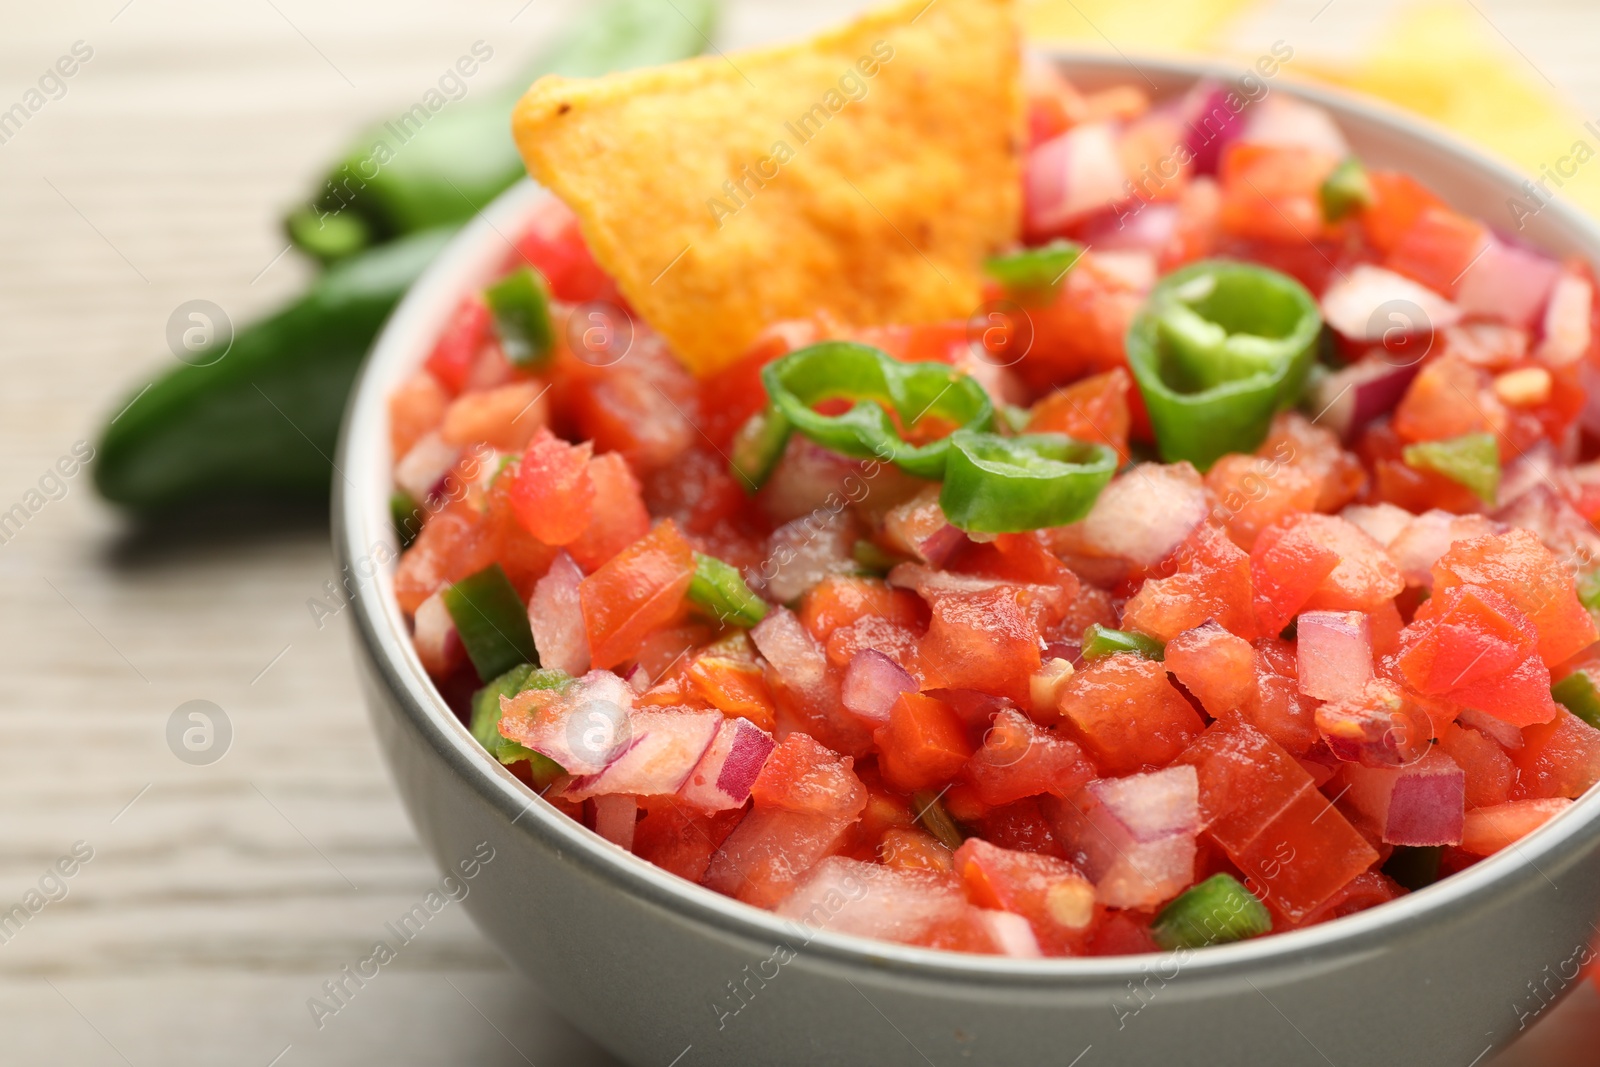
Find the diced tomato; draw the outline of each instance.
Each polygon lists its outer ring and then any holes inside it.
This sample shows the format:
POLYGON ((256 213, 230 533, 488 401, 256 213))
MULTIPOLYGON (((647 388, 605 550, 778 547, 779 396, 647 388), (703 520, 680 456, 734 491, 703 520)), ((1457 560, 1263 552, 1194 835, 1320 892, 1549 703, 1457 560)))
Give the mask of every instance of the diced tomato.
POLYGON ((1425 695, 1442 697, 1487 713, 1516 727, 1551 721, 1559 710, 1549 695, 1550 672, 1537 655, 1538 634, 1530 620, 1505 598, 1483 586, 1459 585, 1434 595, 1418 613, 1418 617, 1403 633, 1398 666, 1410 687, 1425 695))
POLYGON ((1161 255, 1158 269, 1164 274, 1190 263, 1210 257, 1216 248, 1220 226, 1222 200, 1220 186, 1210 176, 1202 176, 1188 183, 1183 189, 1179 201, 1177 222, 1171 239, 1161 255))
POLYGON ((588 459, 587 474, 593 490, 593 503, 589 524, 566 548, 584 571, 592 572, 625 548, 649 533, 650 516, 641 497, 640 488, 625 459, 619 453, 607 453, 588 459))
POLYGON ((1510 796, 1517 800, 1558 797, 1576 799, 1600 779, 1600 732, 1562 708, 1550 722, 1526 727, 1523 732, 1525 740, 1524 747, 1510 754, 1519 774, 1510 796))
POLYGON ((1373 501, 1393 504, 1417 514, 1436 508, 1459 514, 1473 513, 1481 508, 1481 503, 1468 488, 1433 471, 1413 469, 1402 461, 1403 441, 1396 432, 1390 420, 1384 419, 1369 425, 1357 440, 1356 451, 1373 469, 1373 501))
POLYGON ((1512 785, 1517 773, 1515 765, 1500 744, 1475 729, 1452 723, 1442 726, 1438 741, 1440 750, 1450 757, 1465 773, 1465 802, 1468 809, 1497 805, 1509 799, 1512 785))
POLYGON ((481 351, 490 338, 491 318, 487 305, 479 295, 474 294, 463 299, 425 363, 426 369, 452 396, 462 391, 481 351))
POLYGON ((752 344, 748 352, 733 363, 701 379, 699 384, 701 428, 715 448, 726 452, 739 429, 765 406, 767 398, 761 379, 762 369, 769 363, 818 339, 819 329, 811 320, 793 320, 778 323, 764 331, 752 344))
POLYGON ((580 303, 604 299, 617 301, 615 285, 595 261, 581 233, 576 215, 558 199, 551 197, 542 202, 537 215, 525 232, 518 237, 507 269, 514 269, 525 264, 534 268, 545 278, 554 297, 569 303, 580 303))
POLYGON ((1054 825, 1044 810, 1041 797, 1027 797, 1010 804, 986 810, 976 821, 977 836, 996 846, 1029 853, 1066 859, 1065 848, 1057 836, 1054 825))
POLYGON ((909 628, 920 626, 923 609, 920 600, 908 590, 891 588, 881 579, 836 575, 824 578, 802 595, 798 613, 801 622, 817 640, 825 642, 834 631, 868 617, 877 618, 901 627, 909 628))
POLYGON ((395 594, 401 610, 413 614, 426 599, 445 585, 472 574, 493 562, 495 545, 485 537, 479 514, 466 506, 451 506, 433 515, 425 523, 417 539, 402 556, 395 577, 395 594))
POLYGON ((575 439, 592 441, 597 452, 620 451, 636 471, 646 474, 666 466, 701 439, 694 422, 699 408, 694 381, 669 352, 655 344, 638 339, 626 358, 611 366, 591 367, 562 349, 558 356, 551 406, 560 416, 564 435, 575 439))
POLYGON ((1446 357, 1428 362, 1409 386, 1394 415, 1393 428, 1404 441, 1442 440, 1476 432, 1500 432, 1506 424, 1504 408, 1493 394, 1487 373, 1457 358, 1446 357))
POLYGON ((1442 207, 1428 207, 1422 211, 1389 252, 1385 262, 1387 267, 1449 298, 1454 298, 1467 271, 1481 255, 1491 236, 1486 225, 1442 207))
POLYGON ((1338 517, 1311 513, 1295 514, 1261 532, 1251 553, 1251 568, 1256 590, 1256 611, 1264 631, 1275 634, 1302 610, 1371 611, 1401 592, 1405 585, 1397 567, 1378 543, 1354 524, 1338 517))
POLYGON ((1268 436, 1256 453, 1259 457, 1306 472, 1317 481, 1318 491, 1314 510, 1332 513, 1356 499, 1365 485, 1366 476, 1358 457, 1342 448, 1339 436, 1324 427, 1317 425, 1298 412, 1290 411, 1277 416, 1273 421, 1268 436))
POLYGON ((1571 806, 1572 801, 1564 798, 1512 800, 1499 805, 1471 810, 1466 813, 1461 850, 1475 855, 1487 856, 1513 844, 1571 806))
POLYGON ((966 764, 965 772, 984 804, 1002 806, 1023 798, 1047 793, 1064 797, 1069 796, 1095 776, 1094 767, 1086 761, 1079 746, 1051 729, 1039 726, 1015 709, 1005 708, 999 712, 984 735, 982 745, 966 764))
POLYGON ((887 866, 914 869, 947 872, 953 870, 953 854, 949 848, 930 834, 913 828, 891 828, 883 833, 877 851, 877 857, 887 866))
POLYGON ((419 440, 439 426, 449 402, 449 395, 433 375, 424 370, 413 375, 390 396, 388 406, 392 455, 397 459, 404 457, 419 440))
POLYGON ((624 550, 585 579, 580 587, 580 600, 588 632, 593 666, 608 669, 634 658, 638 646, 645 636, 682 616, 686 594, 695 569, 693 550, 670 520, 624 550))
POLYGON ((709 888, 760 907, 772 909, 791 893, 800 877, 824 857, 841 850, 854 819, 776 808, 756 808, 749 812, 711 858, 702 883, 709 888))
POLYGON ((921 693, 903 692, 891 709, 889 722, 874 733, 874 740, 880 750, 879 765, 886 781, 897 788, 909 791, 940 785, 957 775, 973 753, 964 723, 950 705, 921 693))
POLYGON ((534 583, 546 573, 558 550, 530 534, 517 519, 511 500, 513 478, 509 469, 504 476, 494 477, 486 494, 483 513, 480 523, 486 544, 492 545, 493 558, 501 563, 512 583, 526 600, 531 596, 534 583))
POLYGON ((1310 775, 1281 747, 1246 723, 1217 722, 1178 759, 1195 767, 1200 779, 1200 803, 1207 834, 1224 849, 1270 909, 1293 922, 1302 921, 1352 880, 1379 860, 1377 853, 1315 787, 1310 775))
POLYGON ((447 443, 461 447, 482 441, 503 452, 514 452, 522 449, 547 423, 548 415, 545 399, 547 387, 539 381, 517 381, 489 388, 472 390, 462 394, 449 404, 440 423, 440 435, 447 443))
POLYGON ((1223 150, 1219 173, 1222 195, 1220 220, 1223 229, 1237 237, 1264 239, 1284 243, 1302 243, 1321 236, 1325 230, 1320 199, 1321 184, 1340 160, 1328 152, 1308 147, 1235 142, 1223 150))
POLYGON ((867 803, 867 791, 853 769, 853 761, 834 752, 804 733, 791 733, 771 752, 751 791, 757 808, 771 808, 851 819, 861 814, 867 803))
POLYGON ((1081 955, 1102 909, 1096 904, 1094 886, 1067 860, 1002 848, 976 838, 965 841, 954 857, 955 868, 964 881, 969 898, 976 906, 1012 912, 1026 918, 1046 955, 1081 955))
POLYGON ((1065 686, 1059 707, 1064 721, 1105 772, 1120 776, 1147 767, 1165 767, 1203 730, 1202 720, 1185 698, 1170 683, 1163 665, 1129 653, 1119 653, 1095 662, 1075 673, 1065 686))
POLYGON ((1405 889, 1379 871, 1367 871, 1353 879, 1298 925, 1304 927, 1357 913, 1398 898, 1406 893, 1405 889))
MULTIPOLYGON (((1025 309, 1033 331, 1033 342, 1022 359, 1011 368, 1031 388, 1040 393, 1060 384, 1125 365, 1123 340, 1128 326, 1144 295, 1094 263, 1092 255, 1084 256, 1061 281, 1055 298, 1047 305, 1025 309)), ((989 299, 1004 299, 997 289, 988 291, 989 299)))
POLYGON ((1211 619, 1232 632, 1247 638, 1255 636, 1256 622, 1251 610, 1252 596, 1251 558, 1215 527, 1202 524, 1175 553, 1176 573, 1168 577, 1148 580, 1128 602, 1123 612, 1123 626, 1166 641, 1211 619))
POLYGON ((1472 583, 1494 590, 1526 615, 1538 631, 1538 652, 1546 665, 1553 668, 1600 638, 1593 619, 1577 598, 1573 575, 1532 533, 1520 528, 1505 533, 1454 543, 1433 567, 1435 597, 1460 584, 1472 583))
POLYGON ((1022 595, 1016 587, 1000 585, 978 591, 934 593, 927 597, 931 614, 929 627, 919 644, 919 659, 931 688, 971 689, 1024 702, 1029 696, 1027 677, 1041 666, 1039 630, 1020 602, 1022 595))
POLYGON ((1380 254, 1389 254, 1426 210, 1445 207, 1445 203, 1409 174, 1387 170, 1368 170, 1368 179, 1373 191, 1373 202, 1360 213, 1360 223, 1367 242, 1380 254))
POLYGON ((1248 641, 1231 633, 1213 620, 1182 633, 1166 644, 1164 665, 1201 704, 1212 717, 1220 717, 1238 709, 1248 702, 1256 685, 1255 650, 1248 641))
POLYGON ((857 621, 838 628, 829 635, 825 647, 828 663, 842 670, 847 667, 857 652, 867 649, 878 651, 892 660, 916 679, 923 677, 919 650, 920 638, 916 631, 880 617, 866 616, 857 621))
POLYGON ((1125 369, 1120 367, 1080 380, 1055 391, 1033 406, 1026 429, 1031 433, 1060 433, 1085 441, 1102 443, 1116 449, 1123 464, 1129 460, 1128 443, 1131 421, 1128 399, 1131 388, 1131 378, 1125 369))
POLYGON ((687 674, 697 690, 708 702, 729 717, 742 717, 769 732, 774 731, 776 709, 761 668, 751 662, 710 655, 697 657, 688 664, 687 674))
POLYGON ((1283 464, 1264 457, 1230 453, 1220 458, 1205 475, 1206 484, 1216 496, 1230 538, 1246 552, 1252 548, 1261 530, 1295 512, 1311 511, 1316 505, 1321 487, 1320 480, 1299 466, 1283 464))
POLYGON ((852 336, 860 342, 879 348, 894 358, 903 362, 933 362, 952 363, 968 349, 970 330, 966 320, 908 325, 890 325, 859 328, 852 331, 852 336))
POLYGON ((591 448, 589 444, 574 446, 555 437, 542 427, 528 443, 512 477, 509 493, 512 510, 518 522, 528 533, 549 545, 564 546, 577 539, 591 525, 594 509, 594 487, 588 471, 591 448))
POLYGON ((1046 548, 1035 532, 1000 534, 982 543, 968 541, 956 549, 945 561, 945 569, 959 573, 982 576, 1001 581, 1060 587, 1064 598, 1076 598, 1079 587, 1078 578, 1046 548))
POLYGON ((744 817, 743 808, 707 814, 669 795, 639 798, 643 814, 635 828, 633 847, 635 854, 675 874, 695 882, 703 878, 714 853, 744 817))

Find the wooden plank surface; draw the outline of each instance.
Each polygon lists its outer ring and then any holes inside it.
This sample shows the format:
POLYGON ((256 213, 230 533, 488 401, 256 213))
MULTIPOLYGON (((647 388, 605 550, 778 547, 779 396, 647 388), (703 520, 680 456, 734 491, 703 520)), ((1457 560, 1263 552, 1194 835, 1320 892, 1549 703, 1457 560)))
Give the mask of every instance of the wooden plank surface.
MULTIPOLYGON (((81 472, 0 549, 6 609, 0 620, 0 909, 21 898, 80 840, 94 855, 0 951, 0 1062, 83 1064, 602 1064, 610 1061, 544 1009, 533 986, 511 973, 458 909, 449 909, 345 1010, 317 1030, 305 1005, 327 976, 364 955, 387 921, 409 908, 437 877, 403 816, 358 699, 343 619, 320 628, 305 604, 333 574, 324 519, 315 513, 131 531, 94 498, 81 472), (223 708, 234 734, 227 756, 206 767, 180 762, 165 741, 173 709, 198 698, 223 708)), ((306 194, 308 178, 354 128, 416 96, 477 39, 497 50, 485 77, 507 77, 572 4, 497 0, 458 4, 365 0, 61 0, 9 9, 0 43, 0 109, 7 107, 80 40, 93 56, 0 152, 0 370, 6 381, 0 431, 0 512, 20 500, 165 360, 163 334, 169 312, 186 299, 209 298, 242 322, 294 290, 305 274, 275 228, 279 210, 306 194)), ((1588 60, 1598 15, 1579 0, 1478 1, 1485 15, 1591 115, 1600 113, 1600 75, 1588 60)), ((730 46, 781 37, 831 22, 858 5, 848 0, 735 1, 722 36, 730 46)), ((1312 24, 1315 5, 1294 0, 1251 23, 1247 36, 1289 30, 1347 49, 1375 22, 1376 0, 1339 0, 1312 24)), ((1595 998, 1587 992, 1508 1063, 1578 1063, 1549 1050, 1575 1034, 1600 1035, 1595 998)))

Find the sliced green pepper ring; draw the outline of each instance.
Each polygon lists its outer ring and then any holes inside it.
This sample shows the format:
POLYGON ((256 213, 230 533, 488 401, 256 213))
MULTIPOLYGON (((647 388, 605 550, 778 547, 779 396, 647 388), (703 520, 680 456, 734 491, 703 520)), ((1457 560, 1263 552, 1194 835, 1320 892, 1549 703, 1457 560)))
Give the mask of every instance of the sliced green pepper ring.
POLYGON ((732 465, 750 486, 759 488, 781 455, 790 433, 797 431, 826 448, 851 458, 889 461, 912 476, 936 479, 943 473, 949 439, 940 439, 918 447, 905 442, 887 411, 892 410, 907 427, 930 414, 971 430, 988 431, 994 424, 994 409, 986 392, 974 379, 941 362, 902 363, 871 346, 845 341, 827 341, 795 351, 767 365, 761 375, 769 401, 765 410, 747 423, 734 442, 732 465), (849 411, 827 416, 814 410, 815 405, 835 398, 855 401, 849 411))
POLYGON ((1135 316, 1126 338, 1127 358, 1147 407, 1163 460, 1187 460, 1204 470, 1225 453, 1253 451, 1265 438, 1273 416, 1297 401, 1314 356, 1323 323, 1315 298, 1295 279, 1261 266, 1224 260, 1199 262, 1162 278, 1135 316))
POLYGON ((966 531, 989 533, 1019 532, 1067 524, 1084 518, 1117 469, 1117 451, 1104 445, 1084 442, 1059 434, 1028 434, 1010 437, 964 429, 950 435, 940 504, 950 524, 966 531))

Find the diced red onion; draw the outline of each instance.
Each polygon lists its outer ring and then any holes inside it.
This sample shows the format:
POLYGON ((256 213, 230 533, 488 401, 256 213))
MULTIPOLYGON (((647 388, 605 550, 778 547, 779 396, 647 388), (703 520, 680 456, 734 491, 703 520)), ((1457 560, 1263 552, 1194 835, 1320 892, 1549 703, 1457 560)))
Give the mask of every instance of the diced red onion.
MULTIPOLYGON (((1178 204, 1170 202, 1152 202, 1132 205, 1096 216, 1076 231, 1077 237, 1085 244, 1092 247, 1096 263, 1102 267, 1115 266, 1107 262, 1106 253, 1134 251, 1157 255, 1167 247, 1176 231, 1179 215, 1178 204)), ((1149 289, 1148 283, 1134 288, 1149 289)), ((1155 269, 1152 260, 1149 268, 1155 269)))
POLYGON ((718 711, 635 711, 630 716, 631 739, 626 749, 599 773, 574 779, 562 795, 571 800, 618 793, 646 796, 671 794, 677 792, 708 749, 724 719, 718 711))
POLYGON ((1158 247, 1154 250, 1142 248, 1129 248, 1106 250, 1096 248, 1093 253, 1095 267, 1099 273, 1121 283, 1127 288, 1136 292, 1148 292, 1154 286, 1158 273, 1158 247))
POLYGON ((1508 465, 1503 472, 1497 491, 1498 504, 1503 508, 1534 488, 1553 484, 1555 480, 1554 474, 1559 462, 1554 449, 1548 440, 1541 440, 1521 452, 1517 459, 1508 465))
POLYGON ((855 653, 845 672, 841 693, 842 702, 846 708, 862 718, 877 722, 888 722, 893 704, 902 692, 917 692, 918 685, 911 675, 885 654, 873 649, 863 649, 855 653))
POLYGON ((779 526, 769 538, 767 559, 757 569, 755 584, 772 600, 783 603, 796 599, 806 590, 831 574, 853 572, 856 568, 852 555, 856 538, 855 520, 849 512, 830 512, 823 510, 779 526))
POLYGON ((1431 588, 1432 580, 1431 568, 1456 542, 1503 532, 1504 526, 1481 515, 1457 515, 1437 509, 1433 509, 1412 519, 1387 546, 1387 553, 1400 570, 1408 585, 1431 588))
POLYGON ((439 593, 434 593, 418 607, 414 617, 413 643, 421 662, 430 675, 436 678, 446 676, 464 657, 464 649, 454 622, 439 593))
POLYGON ((1127 175, 1118 150, 1116 132, 1109 122, 1081 124, 1037 146, 1028 153, 1025 165, 1025 227, 1030 233, 1043 234, 1057 232, 1070 223, 1128 198, 1127 175))
POLYGON ((1528 530, 1540 539, 1552 552, 1563 558, 1600 559, 1600 537, 1592 526, 1569 502, 1547 483, 1534 485, 1509 504, 1493 512, 1497 528, 1509 527, 1528 530))
POLYGON ((759 506, 778 524, 813 515, 815 511, 826 507, 830 499, 843 500, 847 480, 860 474, 861 464, 823 447, 800 434, 794 434, 759 495, 759 506))
POLYGON ((1339 515, 1358 527, 1379 543, 1387 547, 1415 517, 1412 513, 1393 504, 1385 502, 1372 505, 1349 505, 1339 515))
POLYGON ((1381 358, 1368 357, 1323 377, 1312 392, 1311 405, 1318 411, 1317 422, 1345 439, 1373 420, 1391 411, 1397 406, 1420 369, 1420 363, 1393 364, 1381 358))
POLYGON ((1030 959, 1042 958, 1043 952, 1029 922, 1021 915, 1011 912, 982 908, 974 910, 980 922, 992 938, 999 954, 1007 957, 1030 959))
POLYGON ((1358 697, 1373 674, 1373 655, 1369 616, 1360 612, 1309 611, 1299 615, 1297 625, 1297 673, 1300 692, 1319 700, 1337 701, 1358 697))
POLYGON ((643 664, 636 664, 628 673, 625 680, 634 691, 641 694, 649 689, 652 681, 650 673, 643 664))
POLYGON ((1378 342, 1418 336, 1443 329, 1460 321, 1461 309, 1439 294, 1396 272, 1362 263, 1331 285, 1323 294, 1321 304, 1325 320, 1334 329, 1351 341, 1378 342))
POLYGON ((1443 752, 1433 751, 1423 760, 1394 770, 1352 766, 1345 770, 1349 803, 1371 820, 1385 842, 1393 845, 1424 846, 1454 845, 1461 842, 1465 811, 1465 775, 1461 768, 1443 752))
POLYGON ((924 942, 940 928, 963 920, 970 907, 956 877, 942 872, 893 867, 833 855, 821 860, 805 874, 791 894, 774 908, 778 916, 810 932, 819 930, 910 943, 924 942))
POLYGON ((801 694, 813 694, 825 691, 828 665, 824 652, 792 612, 781 606, 771 611, 749 633, 757 649, 787 687, 801 694))
POLYGON ((1537 324, 1557 282, 1559 267, 1553 260, 1534 251, 1491 239, 1490 243, 1464 273, 1456 294, 1456 304, 1466 316, 1496 320, 1518 328, 1531 329, 1537 324))
POLYGON ((711 744, 679 790, 679 794, 686 802, 707 811, 718 811, 741 807, 749 797, 754 783, 776 743, 770 735, 744 718, 724 719, 711 744))
POLYGON ((1522 748, 1525 740, 1521 729, 1494 716, 1468 707, 1459 713, 1457 720, 1460 725, 1474 729, 1494 740, 1509 752, 1522 748))
POLYGON ((563 550, 558 553, 546 574, 536 582, 528 604, 528 616, 540 664, 577 677, 588 671, 590 664, 587 630, 579 598, 579 588, 584 577, 583 572, 567 552, 563 550))
POLYGON ((595 796, 593 800, 595 807, 595 831, 602 837, 631 852, 637 823, 638 799, 632 795, 616 794, 595 796))
POLYGON ((1147 908, 1171 898, 1194 881, 1195 837, 1201 824, 1197 775, 1192 767, 1182 766, 1120 779, 1106 779, 1089 783, 1072 802, 1051 802, 1048 810, 1070 849, 1069 853, 1096 884, 1098 900, 1110 906, 1147 908))
POLYGON ((418 504, 425 503, 439 491, 442 483, 460 458, 460 449, 448 444, 435 430, 420 438, 396 465, 394 475, 396 485, 418 504))
POLYGON ((1200 175, 1216 174, 1223 148, 1239 138, 1244 133, 1246 108, 1236 111, 1228 106, 1229 96, 1243 103, 1243 98, 1234 90, 1209 79, 1198 83, 1186 96, 1181 104, 1185 127, 1185 146, 1192 157, 1193 172, 1200 175))
POLYGON ((1251 105, 1246 114, 1246 124, 1240 140, 1246 143, 1315 149, 1341 159, 1350 154, 1350 147, 1332 116, 1323 108, 1282 95, 1274 93, 1251 105))
POLYGON ((1593 287, 1587 278, 1564 271, 1555 283, 1542 321, 1542 339, 1536 351, 1537 357, 1551 365, 1562 366, 1575 362, 1586 354, 1591 344, 1591 307, 1593 300, 1593 287))
POLYGON ((969 542, 965 532, 951 524, 947 523, 934 533, 920 542, 917 547, 924 560, 933 567, 940 567, 959 548, 969 542))
POLYGON ((1179 546, 1208 513, 1207 491, 1197 472, 1187 464, 1160 465, 1145 462, 1115 478, 1100 495, 1079 528, 1085 546, 1102 555, 1122 557, 1139 566, 1154 566, 1179 546))
MULTIPOLYGON (((571 775, 595 777, 611 765, 637 738, 630 715, 637 693, 623 679, 608 671, 596 670, 584 675, 559 695, 552 696, 548 691, 533 690, 502 700, 502 709, 517 722, 514 740, 554 760, 571 775), (530 705, 532 716, 520 717, 523 704, 530 705)), ((639 790, 614 790, 620 792, 643 792, 639 790)))

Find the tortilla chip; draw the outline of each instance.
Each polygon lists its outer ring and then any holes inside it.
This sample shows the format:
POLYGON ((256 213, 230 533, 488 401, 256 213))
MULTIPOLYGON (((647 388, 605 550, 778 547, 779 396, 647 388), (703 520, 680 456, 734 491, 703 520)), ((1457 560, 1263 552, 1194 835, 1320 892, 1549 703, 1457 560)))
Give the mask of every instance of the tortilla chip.
POLYGON ((807 43, 720 55, 590 80, 551 76, 537 81, 515 109, 514 132, 529 171, 575 210, 591 250, 631 304, 697 373, 709 373, 741 355, 763 327, 782 319, 828 314, 847 327, 966 318, 980 302, 981 259, 1015 240, 1019 223, 1023 117, 1019 34, 1012 0, 907 0, 807 43))

